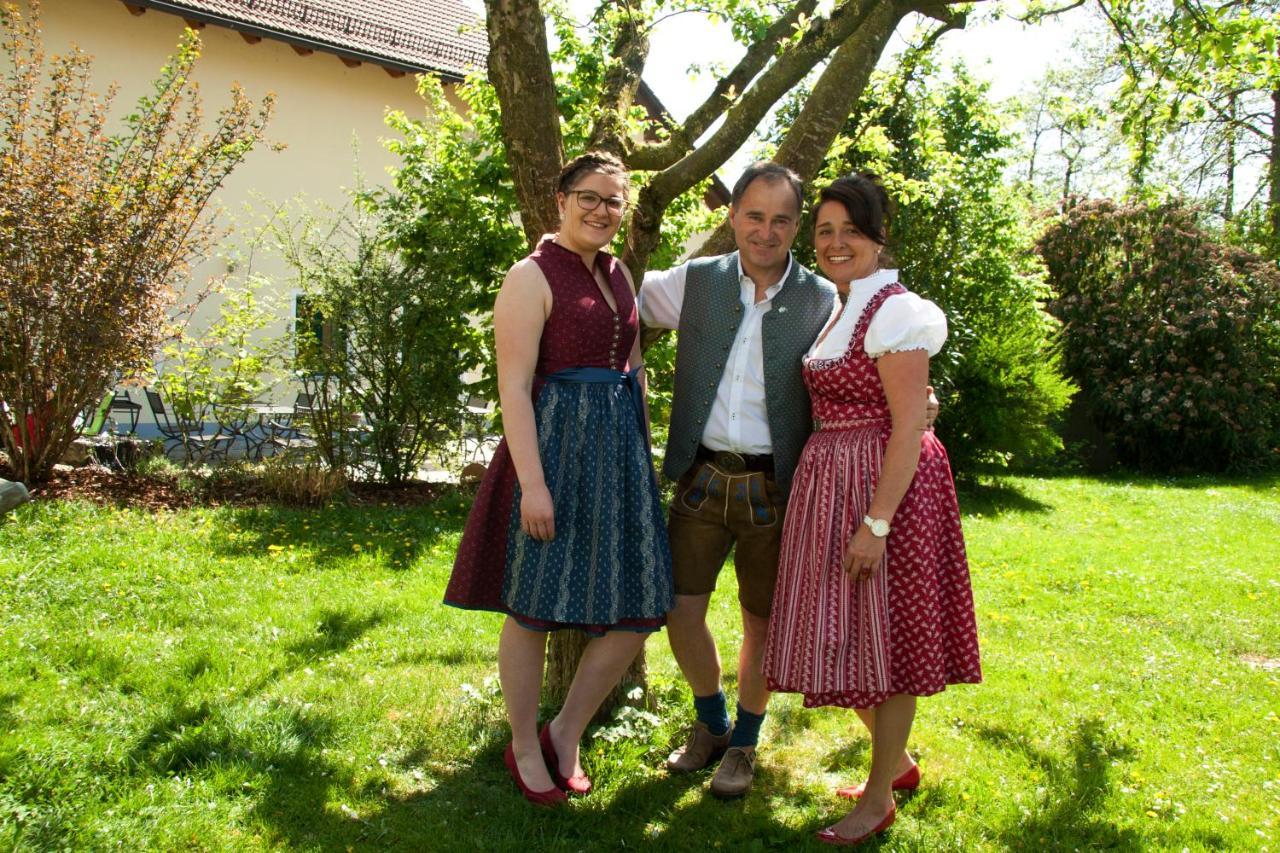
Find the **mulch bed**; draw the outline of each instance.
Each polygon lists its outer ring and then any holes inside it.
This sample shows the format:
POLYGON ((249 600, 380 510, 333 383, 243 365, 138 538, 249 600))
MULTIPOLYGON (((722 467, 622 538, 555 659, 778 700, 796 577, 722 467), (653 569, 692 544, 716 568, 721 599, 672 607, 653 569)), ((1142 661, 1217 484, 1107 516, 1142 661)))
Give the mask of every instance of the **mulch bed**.
POLYGON ((49 482, 31 488, 32 500, 82 500, 102 505, 137 508, 152 511, 174 510, 188 508, 199 502, 197 493, 182 489, 176 480, 118 473, 99 466, 85 466, 57 472, 49 482))
MULTIPOLYGON (((140 509, 147 511, 179 510, 197 506, 247 506, 282 503, 264 492, 261 485, 248 476, 229 478, 210 477, 206 478, 187 477, 181 481, 174 477, 120 473, 98 465, 88 465, 74 468, 59 468, 50 482, 31 488, 32 500, 83 500, 97 504, 140 509)), ((418 506, 433 502, 447 491, 458 487, 445 483, 414 482, 401 486, 359 482, 349 484, 347 493, 339 499, 349 504, 361 506, 418 506)), ((14 478, 0 465, 0 477, 14 478)))
POLYGON ((448 483, 413 482, 398 486, 374 483, 353 483, 348 486, 348 501, 355 505, 419 506, 433 502, 446 492, 457 489, 456 485, 448 483))

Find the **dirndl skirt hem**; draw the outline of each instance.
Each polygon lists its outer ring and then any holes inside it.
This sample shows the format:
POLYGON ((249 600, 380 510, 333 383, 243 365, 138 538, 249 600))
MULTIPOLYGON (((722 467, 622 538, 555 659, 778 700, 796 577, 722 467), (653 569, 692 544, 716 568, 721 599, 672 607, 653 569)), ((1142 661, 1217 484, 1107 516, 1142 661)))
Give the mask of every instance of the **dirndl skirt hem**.
POLYGON ((567 623, 542 620, 517 613, 503 607, 477 606, 446 599, 443 604, 465 610, 500 613, 511 617, 519 624, 528 630, 546 633, 562 630, 576 630, 592 638, 602 637, 611 632, 620 631, 649 634, 658 632, 666 625, 666 615, 653 619, 625 619, 613 624, 597 624, 567 623))
POLYGON ((866 709, 875 708, 894 695, 909 695, 922 698, 942 693, 950 686, 964 684, 977 684, 982 682, 981 675, 963 674, 949 679, 942 685, 915 686, 874 693, 807 693, 798 688, 781 684, 772 679, 765 679, 770 692, 789 693, 799 693, 802 697, 803 706, 807 708, 832 707, 866 709))

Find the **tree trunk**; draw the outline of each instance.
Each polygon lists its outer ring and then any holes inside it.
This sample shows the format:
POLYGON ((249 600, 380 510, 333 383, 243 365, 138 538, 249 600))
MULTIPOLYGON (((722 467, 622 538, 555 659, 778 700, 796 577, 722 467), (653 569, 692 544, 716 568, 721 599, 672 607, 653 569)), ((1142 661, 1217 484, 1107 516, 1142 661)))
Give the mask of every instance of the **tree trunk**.
MULTIPOLYGON (((563 703, 577 669, 579 661, 590 639, 577 630, 553 632, 549 645, 545 675, 543 696, 547 704, 557 706, 563 703)), ((626 704, 636 704, 627 700, 627 693, 639 685, 644 692, 640 704, 651 708, 647 678, 646 655, 642 648, 620 681, 605 698, 593 720, 596 724, 608 722, 617 707, 626 704)))
POLYGON ((1148 166, 1152 158, 1153 143, 1151 139, 1150 119, 1143 115, 1138 122, 1140 128, 1139 135, 1136 141, 1137 151, 1130 169, 1131 190, 1134 195, 1138 194, 1144 186, 1148 166))
POLYGON ((563 149, 555 84, 550 62, 544 17, 538 0, 486 0, 489 43, 488 74, 501 106, 501 132, 521 211, 522 227, 531 246, 544 234, 554 232, 558 227, 559 218, 556 200, 556 180, 563 162, 563 149))
POLYGON ((1230 120, 1226 125, 1226 137, 1225 141, 1226 149, 1226 181, 1223 214, 1225 220, 1229 222, 1233 219, 1234 213, 1235 180, 1236 162, 1236 128, 1235 123, 1237 112, 1237 95, 1233 92, 1230 96, 1228 106, 1230 120))
POLYGON ((1269 220, 1271 232, 1272 257, 1280 257, 1280 89, 1272 91, 1272 101, 1273 105, 1270 154, 1267 171, 1269 184, 1268 200, 1269 204, 1269 220))

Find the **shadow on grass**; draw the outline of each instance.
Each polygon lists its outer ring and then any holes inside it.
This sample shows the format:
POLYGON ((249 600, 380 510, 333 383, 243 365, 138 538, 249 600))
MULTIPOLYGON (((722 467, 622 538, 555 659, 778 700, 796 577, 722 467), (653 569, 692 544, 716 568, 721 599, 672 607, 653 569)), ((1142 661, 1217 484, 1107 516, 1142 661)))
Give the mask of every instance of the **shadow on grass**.
POLYGON ((1260 494, 1280 495, 1280 472, 1267 472, 1253 475, 1194 475, 1162 477, 1135 475, 1125 481, 1146 485, 1192 490, 1207 488, 1239 488, 1260 494))
MULTIPOLYGON (((326 719, 312 713, 309 708, 283 700, 259 698, 266 688, 305 665, 343 651, 385 619, 379 612, 358 618, 347 612, 322 610, 316 635, 298 640, 286 648, 292 665, 266 669, 239 690, 212 698, 194 697, 187 691, 170 702, 168 708, 141 734, 130 754, 130 765, 149 767, 161 773, 179 772, 238 761, 248 764, 256 773, 268 772, 291 760, 309 744, 321 744, 329 740, 333 727, 326 719)), ((176 682, 189 684, 216 665, 204 652, 180 662, 176 682)))
MULTIPOLYGON (((1015 472, 1015 476, 1031 477, 1044 480, 1077 479, 1108 485, 1129 485, 1141 487, 1195 490, 1206 488, 1240 488, 1248 491, 1266 494, 1280 492, 1280 471, 1264 471, 1248 474, 1202 473, 1165 474, 1132 470, 1117 469, 1101 473, 1086 473, 1079 471, 1047 468, 1015 472)), ((960 487, 962 491, 968 488, 967 484, 960 487)))
POLYGON ((470 504, 461 498, 455 498, 420 507, 358 507, 336 506, 309 510, 270 506, 235 509, 222 517, 222 523, 209 537, 214 554, 223 557, 259 557, 272 552, 286 556, 292 552, 305 554, 307 559, 299 564, 325 570, 356 555, 370 553, 379 555, 383 564, 394 570, 406 570, 441 540, 461 532, 470 504))
POLYGON ((1113 741, 1101 720, 1092 719, 1079 722, 1069 744, 1071 760, 1065 760, 1031 745, 1025 737, 1015 736, 1000 728, 982 726, 976 730, 979 737, 1006 752, 1018 753, 1044 773, 1048 781, 1040 801, 1018 826, 1007 828, 1001 836, 1006 845, 1027 844, 1042 845, 1042 849, 1073 849, 1082 845, 1089 847, 1136 849, 1141 841, 1135 832, 1119 829, 1103 818, 1105 801, 1111 790, 1110 770, 1114 759, 1127 759, 1131 754, 1128 748, 1113 741))
MULTIPOLYGON (((489 726, 476 733, 481 746, 462 755, 441 756, 420 743, 395 762, 403 767, 429 768, 421 790, 396 792, 373 780, 360 784, 347 769, 338 768, 324 757, 313 739, 306 749, 278 758, 252 815, 269 844, 326 851, 345 851, 349 849, 408 850, 564 851, 636 849, 680 851, 710 849, 716 840, 724 850, 819 849, 808 843, 810 827, 798 831, 778 821, 774 803, 781 798, 799 808, 815 808, 813 793, 792 785, 787 774, 761 765, 751 797, 722 803, 705 790, 711 771, 674 777, 657 770, 639 774, 631 760, 618 763, 616 746, 604 756, 587 756, 587 766, 597 790, 561 809, 535 808, 521 799, 502 761, 506 732, 489 726)), ((641 755, 629 756, 657 769, 661 764, 661 749, 635 744, 641 755)))
MULTIPOLYGON (((1027 762, 1044 773, 1047 781, 1039 801, 1017 824, 1003 827, 999 837, 1006 848, 1023 847, 1044 850, 1117 849, 1134 850, 1150 844, 1150 839, 1130 829, 1116 826, 1107 816, 1107 801, 1113 792, 1112 770, 1116 763, 1131 759, 1132 750, 1117 741, 1101 719, 1080 720, 1069 743, 1069 756, 1061 757, 1032 746, 1028 738, 997 727, 979 726, 975 730, 978 737, 1008 753, 1022 755, 1027 762)), ((1215 834, 1205 834, 1201 839, 1208 849, 1219 849, 1226 840, 1215 834)))
POLYGON ((1028 496, 1014 486, 1006 482, 996 481, 992 483, 966 483, 958 487, 958 499, 962 515, 972 515, 997 516, 1008 512, 1039 513, 1053 512, 1054 507, 1028 496))
POLYGON ((494 660, 492 654, 487 648, 477 648, 469 646, 462 646, 443 650, 433 650, 407 656, 401 659, 402 663, 408 665, 416 665, 428 663, 440 666, 456 666, 483 663, 490 663, 494 660))
POLYGON ((285 647, 286 652, 305 661, 310 661, 346 650, 362 635, 386 621, 385 615, 380 612, 358 617, 344 611, 324 610, 321 615, 314 634, 300 639, 285 647))

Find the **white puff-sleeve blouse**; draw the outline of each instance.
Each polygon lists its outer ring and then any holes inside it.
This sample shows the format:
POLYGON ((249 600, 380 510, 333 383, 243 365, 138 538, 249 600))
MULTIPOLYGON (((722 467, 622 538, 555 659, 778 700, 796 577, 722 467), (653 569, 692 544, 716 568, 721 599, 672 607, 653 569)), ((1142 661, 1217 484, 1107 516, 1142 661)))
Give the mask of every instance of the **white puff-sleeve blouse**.
MULTIPOLYGON (((947 337, 946 317, 937 305, 913 293, 907 292, 887 297, 871 321, 864 342, 865 353, 872 358, 877 358, 887 353, 923 349, 932 357, 940 351, 947 337)), ((848 347, 858 320, 874 295, 886 285, 898 281, 898 270, 883 268, 870 276, 851 282, 848 298, 834 325, 811 348, 808 357, 815 359, 832 359, 841 356, 848 347)))

